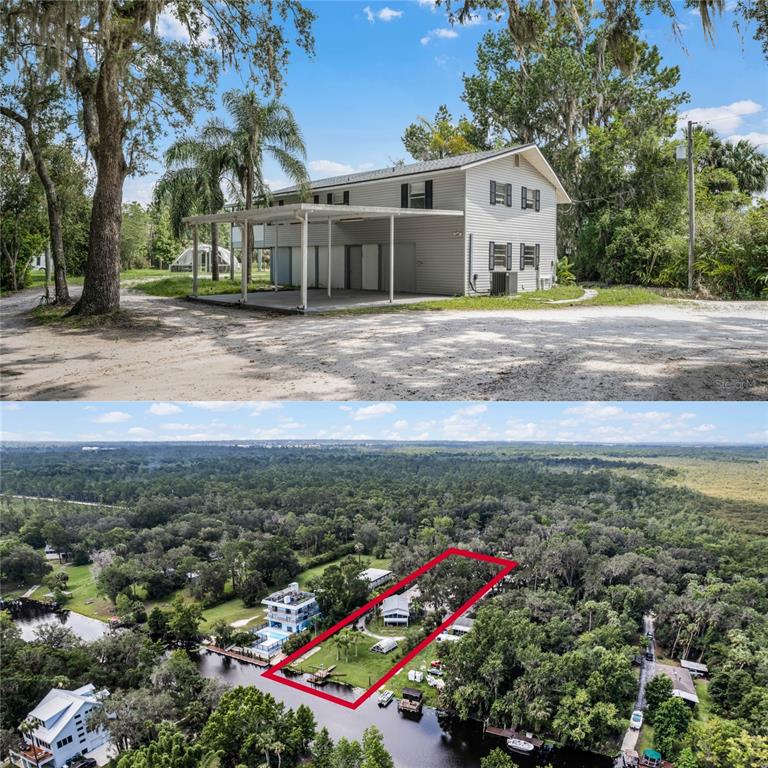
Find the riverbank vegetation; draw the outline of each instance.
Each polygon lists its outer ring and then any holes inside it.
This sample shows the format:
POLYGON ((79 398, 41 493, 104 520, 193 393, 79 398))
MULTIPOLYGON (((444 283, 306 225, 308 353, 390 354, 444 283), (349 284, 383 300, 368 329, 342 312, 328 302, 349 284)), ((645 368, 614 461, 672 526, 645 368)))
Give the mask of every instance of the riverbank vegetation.
MULTIPOLYGON (((297 578, 330 596, 344 568, 342 556, 390 561, 396 577, 405 576, 450 545, 511 557, 521 563, 502 589, 476 610, 474 630, 463 640, 436 649, 448 673, 441 705, 463 717, 528 728, 547 738, 593 750, 613 752, 633 706, 643 612, 655 611, 659 648, 670 658, 702 659, 712 669, 712 717, 703 725, 694 720, 687 737, 700 768, 737 766, 734 761, 715 763, 697 743, 710 744, 715 731, 757 750, 764 738, 766 679, 761 650, 766 643, 768 531, 757 529, 768 510, 733 490, 728 500, 689 487, 685 461, 754 465, 767 460, 760 449, 613 448, 546 446, 513 447, 399 446, 384 448, 341 446, 323 448, 125 445, 99 453, 64 447, 3 450, 5 493, 52 496, 101 503, 101 507, 50 502, 43 517, 29 500, 3 498, 2 538, 6 553, 39 554, 48 534, 68 537, 67 548, 90 560, 106 598, 130 610, 134 600, 171 600, 171 608, 148 612, 149 629, 164 642, 192 642, 203 626, 202 610, 238 597, 245 607, 256 604, 266 590, 297 578), (302 572, 332 563, 326 583, 319 572, 303 579, 302 572), (177 597, 180 588, 194 598, 196 609, 177 597)), ((469 580, 440 578, 423 602, 439 605, 469 580)), ((355 607, 363 597, 351 593, 337 605, 327 602, 328 615, 355 607)))

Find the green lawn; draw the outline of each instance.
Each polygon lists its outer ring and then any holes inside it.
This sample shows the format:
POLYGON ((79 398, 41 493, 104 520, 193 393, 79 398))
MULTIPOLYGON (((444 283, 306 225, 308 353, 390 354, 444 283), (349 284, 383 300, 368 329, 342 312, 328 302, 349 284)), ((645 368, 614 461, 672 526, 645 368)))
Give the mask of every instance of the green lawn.
MULTIPOLYGON (((119 274, 122 282, 163 277, 169 275, 168 270, 152 269, 136 269, 123 271, 119 274)), ((25 289, 37 288, 44 289, 45 283, 45 273, 41 271, 33 271, 28 274, 24 287, 25 289)), ((82 286, 84 279, 83 275, 67 275, 67 281, 69 286, 82 286)), ((0 292, 0 295, 8 295, 10 292, 4 286, 0 292)), ((51 277, 50 284, 53 290, 53 278, 51 277)))
MULTIPOLYGON (((72 593, 70 598, 65 605, 66 609, 94 618, 105 620, 114 615, 113 608, 109 600, 98 595, 95 581, 92 575, 90 565, 75 566, 52 563, 55 572, 62 569, 69 577, 66 589, 72 593)), ((38 599, 51 590, 47 586, 43 585, 31 596, 38 599)))
MULTIPOLYGON (((192 276, 188 273, 181 274, 177 273, 171 274, 165 272, 162 278, 150 281, 143 281, 132 286, 133 289, 149 295, 163 297, 183 297, 192 294, 192 276)), ((222 279, 216 282, 212 281, 209 276, 201 276, 198 283, 198 295, 225 294, 239 293, 241 289, 240 279, 231 280, 223 273, 222 279)), ((260 271, 254 270, 252 274, 252 280, 248 287, 249 292, 267 290, 271 288, 269 270, 260 271)))
POLYGON ((646 749, 654 749, 654 729, 650 724, 644 723, 642 727, 638 741, 635 749, 640 755, 646 749))
POLYGON ((405 635, 408 630, 406 627, 396 627, 384 625, 380 617, 376 616, 372 621, 368 622, 367 627, 369 631, 376 635, 388 637, 400 637, 405 635))
MULTIPOLYGON (((327 563, 307 569, 298 574, 295 580, 299 583, 300 587, 306 588, 311 580, 319 576, 330 566, 338 563, 349 555, 347 555, 327 563)), ((371 555, 360 555, 359 559, 361 563, 361 570, 370 567, 386 569, 390 568, 391 562, 389 559, 379 559, 375 558, 371 555)))
POLYGON ((559 309, 575 306, 624 306, 644 304, 675 303, 674 300, 648 289, 635 286, 622 286, 603 288, 598 288, 598 295, 592 299, 572 303, 554 304, 548 302, 571 299, 577 299, 585 293, 581 286, 569 286, 556 286, 549 290, 522 293, 515 296, 463 296, 446 299, 437 299, 408 304, 389 306, 364 307, 341 310, 330 314, 370 314, 384 312, 399 312, 459 310, 467 311, 486 310, 508 310, 559 309))

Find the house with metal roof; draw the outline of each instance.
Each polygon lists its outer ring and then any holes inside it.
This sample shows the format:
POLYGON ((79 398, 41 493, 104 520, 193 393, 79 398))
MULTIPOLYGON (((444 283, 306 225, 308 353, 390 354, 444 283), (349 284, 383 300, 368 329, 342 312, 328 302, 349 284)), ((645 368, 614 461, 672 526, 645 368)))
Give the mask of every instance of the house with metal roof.
POLYGON ((692 705, 698 704, 699 700, 691 674, 687 669, 673 665, 654 662, 654 677, 660 674, 666 675, 672 682, 673 688, 672 695, 681 698, 692 705))
MULTIPOLYGON (((91 683, 74 690, 53 688, 28 715, 26 721, 35 726, 25 737, 27 743, 26 747, 9 751, 12 764, 24 768, 60 768, 79 755, 107 757, 109 746, 109 733, 103 728, 91 728, 88 721, 92 711, 103 706, 103 701, 109 694, 107 690, 97 691, 91 683)), ((100 765, 106 763, 107 759, 97 760, 100 765)))
MULTIPOLYGON (((525 145, 349 174, 313 181, 306 187, 288 187, 275 191, 269 207, 186 218, 193 228, 203 224, 227 223, 242 229, 244 241, 251 238, 255 248, 269 250, 272 281, 276 286, 297 286, 297 309, 308 312, 310 297, 329 297, 346 291, 379 293, 393 301, 396 295, 434 295, 511 294, 549 288, 555 283, 557 257, 556 246, 557 206, 572 202, 557 176, 536 145, 525 145)), ((249 292, 243 275, 240 303, 244 305, 266 299, 249 292)))
POLYGON ((410 601, 406 595, 393 595, 383 600, 381 606, 381 614, 384 625, 389 626, 408 626, 410 617, 410 601))
POLYGON ((360 579, 368 583, 370 590, 375 590, 387 583, 392 577, 392 571, 378 568, 365 568, 359 575, 360 579))

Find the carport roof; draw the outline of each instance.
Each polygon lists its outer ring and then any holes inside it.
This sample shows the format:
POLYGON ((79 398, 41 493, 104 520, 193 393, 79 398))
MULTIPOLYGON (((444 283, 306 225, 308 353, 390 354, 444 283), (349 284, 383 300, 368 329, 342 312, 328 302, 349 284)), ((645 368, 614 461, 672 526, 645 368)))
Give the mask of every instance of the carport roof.
POLYGON ((409 217, 442 216, 464 217, 464 211, 444 209, 419 209, 373 206, 335 205, 308 203, 295 203, 281 206, 276 206, 185 217, 183 221, 188 224, 197 225, 213 223, 241 223, 247 221, 252 224, 287 223, 298 222, 306 216, 323 221, 331 220, 335 222, 356 221, 394 217, 409 217))

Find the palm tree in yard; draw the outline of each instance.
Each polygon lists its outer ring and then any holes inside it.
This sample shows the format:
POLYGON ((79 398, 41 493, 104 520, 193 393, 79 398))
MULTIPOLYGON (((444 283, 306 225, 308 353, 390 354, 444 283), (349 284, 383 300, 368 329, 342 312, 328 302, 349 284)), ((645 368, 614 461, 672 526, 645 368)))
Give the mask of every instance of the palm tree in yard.
MULTIPOLYGON (((203 126, 197 137, 179 139, 169 147, 165 154, 166 171, 159 181, 156 190, 156 199, 166 199, 170 203, 171 225, 175 235, 179 237, 183 228, 182 217, 196 213, 214 214, 220 211, 224 204, 224 196, 221 185, 233 161, 233 148, 228 138, 228 129, 219 120, 211 120, 203 126)), ((211 224, 211 279, 219 281, 218 244, 218 226, 211 224)))
MULTIPOLYGON (((226 139, 231 151, 230 160, 230 169, 246 210, 252 208, 255 200, 270 200, 271 194, 263 175, 263 164, 265 156, 272 156, 289 181, 302 186, 306 184, 308 177, 305 161, 306 150, 301 130, 290 108, 276 98, 262 103, 255 92, 233 90, 224 94, 223 101, 233 120, 235 126, 227 131, 226 139)), ((253 244, 249 242, 248 266, 253 244)))

